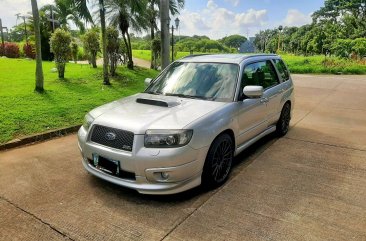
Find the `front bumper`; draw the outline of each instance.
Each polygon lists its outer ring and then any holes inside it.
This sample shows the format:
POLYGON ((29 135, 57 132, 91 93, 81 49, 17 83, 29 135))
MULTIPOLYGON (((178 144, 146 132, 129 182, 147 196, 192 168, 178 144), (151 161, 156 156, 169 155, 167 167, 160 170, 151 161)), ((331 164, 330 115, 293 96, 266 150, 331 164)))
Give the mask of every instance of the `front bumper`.
POLYGON ((182 192, 197 186, 201 184, 201 175, 203 166, 208 149, 208 146, 197 150, 188 145, 177 148, 144 148, 144 135, 135 135, 132 152, 114 149, 88 141, 87 132, 82 126, 78 132, 79 148, 83 157, 82 162, 85 169, 90 173, 100 178, 118 185, 137 190, 139 192, 145 194, 172 194, 182 192), (134 173, 136 179, 123 178, 111 175, 93 166, 88 161, 92 159, 93 154, 97 154, 100 156, 121 162, 120 169, 125 172, 134 173), (163 172, 169 174, 169 178, 163 179, 159 174, 163 172))

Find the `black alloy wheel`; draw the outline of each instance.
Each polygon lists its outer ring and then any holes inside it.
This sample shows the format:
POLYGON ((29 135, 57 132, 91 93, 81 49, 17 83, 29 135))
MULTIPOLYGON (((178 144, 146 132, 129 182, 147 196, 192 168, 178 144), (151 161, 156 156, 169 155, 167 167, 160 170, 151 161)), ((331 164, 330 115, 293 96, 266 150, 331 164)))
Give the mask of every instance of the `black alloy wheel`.
POLYGON ((207 155, 203 170, 202 178, 202 182, 203 186, 209 188, 213 188, 222 185, 227 179, 231 170, 233 159, 234 150, 233 149, 233 142, 231 138, 228 134, 222 134, 214 140, 211 146, 207 155))

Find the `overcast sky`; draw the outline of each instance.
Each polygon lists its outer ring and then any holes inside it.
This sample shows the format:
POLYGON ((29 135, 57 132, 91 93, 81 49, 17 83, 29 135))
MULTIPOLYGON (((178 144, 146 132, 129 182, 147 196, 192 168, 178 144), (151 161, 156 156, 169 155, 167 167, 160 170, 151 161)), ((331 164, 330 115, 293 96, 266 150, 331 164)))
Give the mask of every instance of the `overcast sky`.
MULTIPOLYGON (((261 29, 273 28, 280 25, 289 26, 300 26, 311 22, 311 14, 325 4, 323 0, 309 0, 305 1, 291 0, 195 0, 186 0, 185 9, 181 11, 179 18, 181 20, 179 32, 183 35, 206 35, 213 39, 217 39, 232 34, 239 34, 247 36, 253 36, 261 29)), ((3 26, 10 27, 16 24, 16 19, 15 14, 31 12, 30 0, 0 0, 1 7, 0 10, 0 18, 2 18, 3 26)), ((52 0, 38 0, 39 7, 54 1, 52 0)))

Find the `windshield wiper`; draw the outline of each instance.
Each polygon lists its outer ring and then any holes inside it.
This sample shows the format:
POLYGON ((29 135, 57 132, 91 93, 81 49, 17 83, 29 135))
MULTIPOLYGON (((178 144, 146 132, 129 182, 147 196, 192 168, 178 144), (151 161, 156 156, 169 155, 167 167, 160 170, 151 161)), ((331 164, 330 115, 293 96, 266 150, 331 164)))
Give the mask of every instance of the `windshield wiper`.
POLYGON ((152 91, 144 91, 146 92, 142 92, 144 93, 156 95, 160 95, 161 93, 156 92, 152 91))
POLYGON ((199 99, 209 100, 212 98, 201 96, 187 95, 175 93, 166 93, 163 95, 170 96, 175 96, 184 98, 199 99))

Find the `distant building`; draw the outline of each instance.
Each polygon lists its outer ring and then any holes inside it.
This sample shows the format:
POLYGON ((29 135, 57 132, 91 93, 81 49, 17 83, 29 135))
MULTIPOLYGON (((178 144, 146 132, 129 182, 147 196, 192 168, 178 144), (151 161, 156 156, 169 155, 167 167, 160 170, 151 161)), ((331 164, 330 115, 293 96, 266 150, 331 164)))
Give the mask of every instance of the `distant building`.
POLYGON ((255 37, 249 37, 249 38, 246 42, 242 43, 239 49, 239 52, 242 53, 255 53, 257 51, 255 46, 254 43, 255 37))

